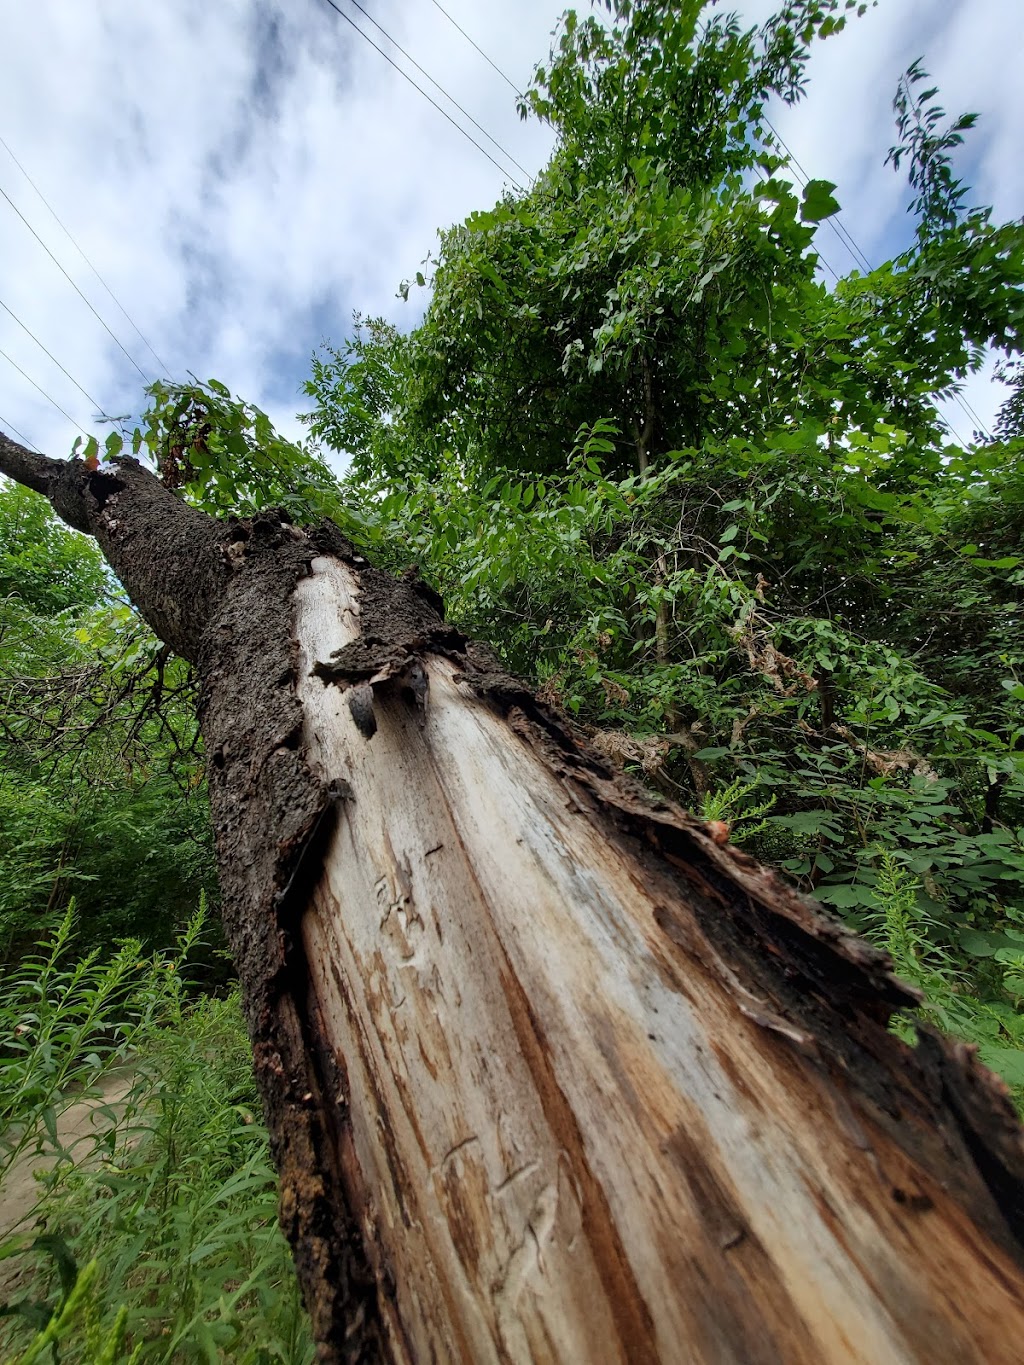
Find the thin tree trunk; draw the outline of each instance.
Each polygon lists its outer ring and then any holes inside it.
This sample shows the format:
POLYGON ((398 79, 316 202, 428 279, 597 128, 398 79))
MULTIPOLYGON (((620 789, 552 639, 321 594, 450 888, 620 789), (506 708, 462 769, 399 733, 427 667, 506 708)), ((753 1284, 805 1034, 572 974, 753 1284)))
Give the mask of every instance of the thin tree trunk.
POLYGON ((966 1049, 927 1033, 912 1051, 886 1030, 891 1011, 913 1000, 880 955, 685 813, 616 776, 568 727, 437 615, 428 590, 373 570, 330 526, 303 532, 270 515, 222 527, 179 503, 131 461, 99 474, 41 459, 0 437, 0 467, 49 496, 68 521, 96 535, 145 616, 172 646, 197 662, 227 929, 242 982, 256 1065, 281 1178, 281 1209, 324 1360, 422 1361, 1015 1362, 1024 1330, 1024 1148, 1005 1090, 966 1049))
POLYGON ((634 440, 638 474, 642 477, 647 473, 650 461, 649 456, 650 443, 654 432, 655 413, 653 395, 653 383, 650 362, 646 355, 641 356, 641 377, 643 397, 643 427, 635 416, 633 420, 634 440))

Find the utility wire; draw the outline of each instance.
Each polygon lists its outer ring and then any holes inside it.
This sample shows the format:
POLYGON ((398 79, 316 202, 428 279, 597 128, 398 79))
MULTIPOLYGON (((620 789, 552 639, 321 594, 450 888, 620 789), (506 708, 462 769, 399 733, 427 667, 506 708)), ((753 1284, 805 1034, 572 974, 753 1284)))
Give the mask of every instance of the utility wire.
MULTIPOLYGON (((931 401, 939 422, 953 435, 962 448, 966 448, 965 442, 951 423, 938 409, 938 402, 934 397, 931 401)), ((838 273, 823 254, 817 251, 819 261, 832 276, 834 281, 838 283, 840 277, 838 273)), ((770 178, 755 162, 755 169, 764 184, 770 178)), ((868 266, 869 272, 872 267, 868 266)))
POLYGON ((992 440, 992 436, 971 404, 960 392, 953 395, 958 404, 965 413, 972 419, 975 425, 975 429, 981 432, 990 444, 992 440))
POLYGON ((0 194, 8 203, 68 281, 125 356, 147 384, 151 382, 149 378, 118 339, 96 309, 22 213, 7 193, 0 186, 0 194))
POLYGON ((529 179, 533 179, 530 172, 523 166, 459 103, 383 28, 363 6, 358 0, 348 0, 352 5, 377 28, 392 45, 466 118, 515 166, 529 179))
MULTIPOLYGON (((856 262, 870 273, 873 267, 837 215, 826 220, 835 233, 844 243, 856 262)), ((765 118, 765 123, 787 156, 790 162, 803 177, 805 183, 811 178, 769 120, 765 118)))
POLYGON ((5 352, 0 348, 0 355, 5 359, 68 421, 77 429, 85 431, 85 427, 78 423, 39 385, 5 352))
POLYGON ((507 75, 458 23, 446 9, 436 0, 432 0, 435 6, 463 36, 470 44, 502 78, 521 99, 524 94, 507 75))
MULTIPOLYGON (((847 247, 856 262, 862 265, 869 274, 873 268, 868 258, 856 242, 852 235, 839 220, 831 217, 827 221, 847 247)), ((954 392, 951 396, 979 432, 990 442, 992 438, 978 414, 961 394, 954 392)), ((798 176, 802 175, 805 184, 811 177, 768 119, 764 118, 765 123, 797 172, 798 176)), ((940 418, 954 435, 957 434, 951 425, 939 414, 940 418)), ((932 400, 934 405, 939 400, 932 400)), ((963 444, 961 437, 956 437, 963 444)))
POLYGON ((451 124, 465 137, 519 190, 525 189, 506 168, 500 165, 490 153, 476 141, 468 131, 461 125, 398 65, 385 50, 375 43, 369 35, 356 24, 352 18, 339 7, 335 0, 326 0, 327 4, 366 41, 451 124))
POLYGON ((44 353, 83 395, 100 415, 108 416, 103 406, 93 397, 83 387, 43 344, 18 316, 0 298, 0 306, 35 343, 44 353))
POLYGON ((976 430, 980 431, 989 443, 993 440, 991 434, 985 426, 980 417, 968 400, 960 392, 955 392, 951 396, 968 418, 972 421, 976 430))
POLYGON ((0 135, 0 144, 6 151, 41 201, 110 297, 148 349, 162 370, 169 376, 170 372, 168 367, 163 361, 97 269, 53 208, 5 140, 0 135))
POLYGON ((945 417, 942 413, 938 411, 938 400, 933 398, 931 401, 937 418, 940 424, 944 426, 957 441, 962 450, 966 450, 969 444, 962 437, 949 419, 945 417))
POLYGON ((839 272, 835 269, 821 252, 817 251, 818 260, 831 275, 835 283, 838 283, 840 278, 839 272))
POLYGON ((14 433, 30 449, 39 454, 38 447, 34 445, 31 441, 12 424, 0 415, 0 428, 14 433))

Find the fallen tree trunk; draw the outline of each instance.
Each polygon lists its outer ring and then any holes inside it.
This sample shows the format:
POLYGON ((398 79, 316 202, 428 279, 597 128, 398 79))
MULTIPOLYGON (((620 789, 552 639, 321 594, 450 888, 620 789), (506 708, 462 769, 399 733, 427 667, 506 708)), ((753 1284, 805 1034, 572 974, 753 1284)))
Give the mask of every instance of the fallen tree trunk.
POLYGON ((133 461, 99 472, 34 456, 0 436, 0 468, 47 495, 69 523, 95 534, 141 611, 166 641, 197 664, 227 931, 235 954, 281 1185, 281 1210, 324 1360, 593 1361, 1016 1361, 1024 1322, 1024 1145, 1004 1088, 964 1048, 927 1033, 912 1051, 886 1030, 892 1011, 914 1001, 879 954, 680 809, 645 795, 440 616, 428 589, 375 571, 330 525, 303 532, 273 514, 221 525, 179 502, 133 461))

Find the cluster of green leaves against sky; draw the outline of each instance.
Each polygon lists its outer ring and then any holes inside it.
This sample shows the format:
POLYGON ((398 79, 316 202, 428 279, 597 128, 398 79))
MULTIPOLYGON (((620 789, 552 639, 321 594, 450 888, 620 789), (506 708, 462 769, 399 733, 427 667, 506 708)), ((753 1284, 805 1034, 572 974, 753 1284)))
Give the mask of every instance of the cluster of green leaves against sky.
MULTIPOLYGON (((947 121, 918 66, 899 84, 892 163, 908 178, 913 244, 899 257, 826 288, 818 269, 818 223, 838 209, 827 181, 797 189, 763 116, 770 100, 798 101, 811 47, 865 11, 855 0, 796 0, 758 31, 698 0, 606 0, 595 16, 568 15, 521 108, 556 130, 556 152, 533 186, 441 234, 423 321, 406 335, 382 319, 357 319, 349 339, 313 357, 309 446, 292 445, 220 385, 155 386, 145 428, 136 434, 172 485, 213 512, 241 514, 272 503, 303 519, 328 513, 381 565, 420 568, 443 593, 451 616, 590 730, 599 746, 668 794, 732 826, 732 836, 892 948, 900 971, 926 988, 939 1021, 974 1039, 1013 1082, 1024 1083, 1019 1005, 1024 993, 1024 715, 1022 398, 1016 390, 992 439, 953 446, 932 402, 996 349, 1013 379, 1024 336, 1024 225, 994 223, 953 174, 952 159, 972 118, 947 121), (340 483, 318 453, 326 447, 352 461, 340 483)), ((50 677, 45 632, 76 640, 92 660, 130 631, 112 597, 97 611, 95 588, 58 600, 32 597, 15 562, 5 612, 45 622, 30 667, 50 677)), ((150 791, 183 748, 155 735, 123 763, 122 798, 141 763, 150 791)), ((59 761, 28 752, 11 796, 83 762, 66 743, 59 761)), ((89 550, 73 550, 98 575, 89 550)))

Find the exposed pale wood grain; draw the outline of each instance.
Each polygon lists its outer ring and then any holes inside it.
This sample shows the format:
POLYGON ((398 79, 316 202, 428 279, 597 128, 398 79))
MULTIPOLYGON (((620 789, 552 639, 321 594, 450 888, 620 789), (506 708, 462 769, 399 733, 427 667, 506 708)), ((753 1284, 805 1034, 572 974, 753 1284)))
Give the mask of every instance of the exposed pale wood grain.
POLYGON ((352 720, 342 689, 309 676, 311 668, 358 634, 358 583, 346 565, 325 556, 298 588, 299 683, 309 754, 326 776, 344 778, 352 788, 303 932, 317 1004, 345 1086, 354 1140, 345 1169, 382 1282, 397 1355, 411 1360, 512 1361, 1016 1361, 1024 1336, 1020 1267, 991 1243, 947 1191, 871 1118, 871 1112, 825 1075, 795 1028, 770 1028, 706 943, 691 952, 660 925, 659 906, 680 916, 679 893, 658 868, 624 856, 582 794, 492 707, 472 694, 448 659, 429 657, 430 698, 424 712, 392 688, 377 691, 377 732, 368 740, 352 720))

